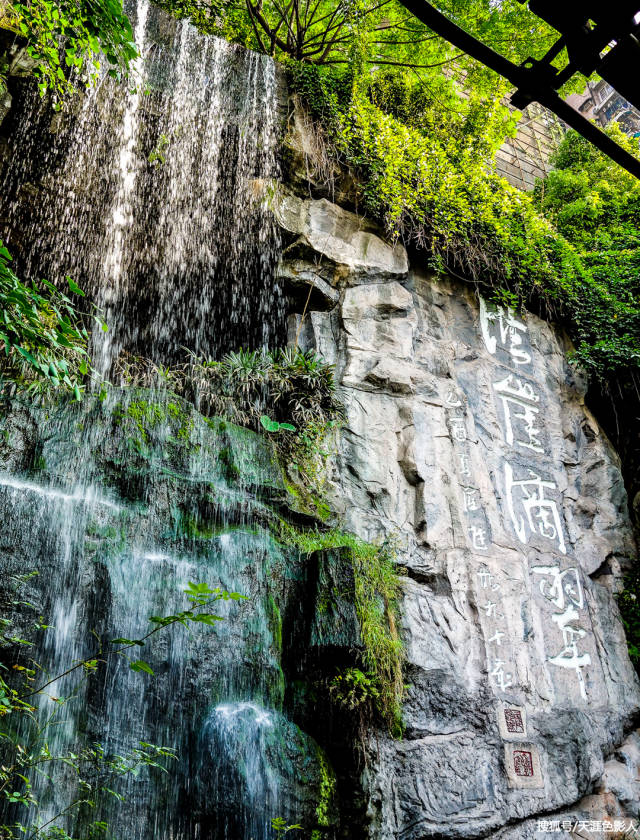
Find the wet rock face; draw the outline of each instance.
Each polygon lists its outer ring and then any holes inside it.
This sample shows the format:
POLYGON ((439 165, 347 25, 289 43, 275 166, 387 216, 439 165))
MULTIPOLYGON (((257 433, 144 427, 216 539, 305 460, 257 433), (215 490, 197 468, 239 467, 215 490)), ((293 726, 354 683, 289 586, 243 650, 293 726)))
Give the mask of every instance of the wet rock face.
MULTIPOLYGON (((83 402, 28 408, 15 403, 0 421, 0 508, 3 524, 0 545, 0 612, 15 634, 34 642, 34 647, 3 648, 3 663, 35 661, 52 676, 63 673, 71 663, 95 655, 99 639, 107 664, 86 680, 78 671, 54 683, 58 696, 78 695, 65 709, 65 725, 48 731, 50 749, 62 755, 86 737, 122 755, 142 741, 176 749, 177 758, 167 772, 126 782, 126 807, 118 807, 111 796, 98 807, 114 834, 140 840, 199 837, 203 840, 272 840, 271 818, 305 822, 321 838, 331 838, 337 820, 334 772, 318 741, 294 723, 285 702, 291 688, 282 665, 323 644, 349 651, 355 639, 337 634, 334 625, 353 605, 343 605, 339 615, 325 609, 323 625, 313 625, 313 606, 344 570, 339 560, 314 559, 324 574, 309 575, 304 555, 276 542, 269 525, 291 515, 281 473, 268 442, 251 431, 199 415, 190 404, 158 392, 117 388, 103 401, 87 394, 83 402), (156 673, 153 677, 131 671, 126 660, 108 654, 112 638, 140 638, 150 629, 149 616, 172 616, 190 606, 184 592, 190 580, 246 596, 217 602, 211 611, 223 618, 214 628, 194 626, 166 629, 144 645, 140 655, 156 673), (303 603, 310 608, 306 626, 290 619, 303 603), (49 629, 34 631, 39 616, 45 617, 49 629)), ((55 774, 51 783, 39 781, 35 789, 42 805, 62 810, 75 795, 70 782, 55 774)), ((70 815, 66 828, 75 836, 86 836, 85 825, 70 815)), ((52 703, 45 697, 37 713, 49 717, 52 703)))
MULTIPOLYGON (((535 836, 538 818, 550 813, 594 813, 585 796, 607 789, 598 801, 611 817, 629 814, 638 794, 627 773, 607 760, 622 742, 640 705, 638 682, 628 658, 614 594, 634 548, 618 458, 584 404, 585 384, 567 362, 568 341, 545 321, 489 305, 462 283, 425 273, 417 263, 402 271, 403 257, 394 249, 394 270, 382 275, 379 256, 387 246, 379 239, 352 261, 350 248, 358 224, 375 240, 370 228, 334 204, 326 220, 332 237, 320 247, 302 226, 306 247, 316 247, 316 260, 296 254, 281 272, 330 283, 341 295, 336 307, 309 313, 300 331, 301 340, 334 362, 348 412, 334 474, 334 496, 350 529, 369 540, 396 533, 402 546, 399 561, 406 574, 402 627, 408 655, 405 740, 398 742, 380 736, 369 780, 371 838, 486 837, 517 821, 518 826, 497 837, 535 836), (349 231, 348 242, 336 242, 342 231, 349 231)), ((316 202, 296 201, 295 219, 313 220, 316 202)), ((616 762, 626 769, 631 757, 616 762)))

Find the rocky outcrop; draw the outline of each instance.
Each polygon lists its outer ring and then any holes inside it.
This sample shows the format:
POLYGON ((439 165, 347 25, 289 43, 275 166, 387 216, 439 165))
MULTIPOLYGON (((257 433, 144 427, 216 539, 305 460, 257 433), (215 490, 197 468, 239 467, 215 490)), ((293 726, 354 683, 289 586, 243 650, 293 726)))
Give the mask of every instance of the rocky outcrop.
POLYGON ((5 523, 2 571, 12 575, 39 568, 27 597, 52 624, 52 634, 36 653, 49 671, 92 652, 92 639, 141 634, 150 616, 180 611, 185 581, 209 581, 252 599, 225 606, 218 635, 173 637, 149 655, 158 679, 146 685, 121 662, 81 691, 76 728, 120 751, 131 736, 176 747, 181 766, 149 795, 146 783, 135 790, 130 813, 113 814, 112 830, 139 840, 166 837, 272 840, 271 817, 303 822, 317 837, 392 840, 567 837, 575 824, 631 819, 638 811, 640 689, 629 659, 614 596, 634 549, 618 458, 584 403, 585 382, 566 360, 571 345, 562 333, 532 315, 491 306, 470 285, 431 273, 367 221, 339 205, 356 199, 355 183, 320 159, 321 141, 311 126, 293 118, 287 149, 287 186, 274 188, 276 116, 264 103, 277 101, 282 82, 268 62, 210 41, 205 52, 193 31, 176 38, 177 63, 167 60, 175 29, 151 23, 147 72, 149 104, 114 93, 118 122, 126 112, 137 133, 103 131, 111 90, 51 134, 48 116, 41 155, 20 155, 20 138, 13 143, 11 239, 40 276, 87 278, 98 302, 107 300, 121 337, 105 345, 105 360, 122 345, 168 364, 188 345, 205 354, 277 340, 281 297, 270 271, 280 253, 280 278, 292 303, 288 335, 334 364, 347 415, 329 477, 331 502, 343 526, 369 542, 392 536, 403 581, 402 632, 407 653, 403 740, 359 727, 368 751, 367 768, 357 780, 348 720, 328 714, 327 686, 337 668, 361 664, 354 569, 340 548, 300 553, 279 531, 306 522, 262 439, 149 392, 49 410, 13 405, 0 438, 0 505, 5 523), (113 284, 104 270, 133 265, 131 285, 113 284), (121 149, 135 149, 134 178, 121 149), (282 231, 282 248, 273 232, 270 205, 282 231), (64 248, 56 219, 65 219, 64 248), (258 78, 272 98, 260 99, 258 78))
POLYGON ((401 545, 398 561, 404 573, 403 632, 407 653, 406 734, 400 742, 378 734, 366 778, 371 838, 522 838, 547 836, 537 830, 552 818, 566 825, 552 836, 569 836, 569 820, 609 820, 637 815, 638 735, 628 735, 640 706, 639 683, 629 660, 614 595, 634 547, 618 458, 584 403, 585 382, 567 360, 568 338, 538 317, 491 306, 469 286, 409 264, 403 248, 389 245, 367 222, 327 201, 285 197, 276 212, 284 228, 297 237, 281 268, 285 282, 315 285, 316 303, 300 325, 300 315, 291 316, 290 333, 334 363, 348 414, 333 472, 333 499, 348 527, 367 541, 393 535, 401 545))

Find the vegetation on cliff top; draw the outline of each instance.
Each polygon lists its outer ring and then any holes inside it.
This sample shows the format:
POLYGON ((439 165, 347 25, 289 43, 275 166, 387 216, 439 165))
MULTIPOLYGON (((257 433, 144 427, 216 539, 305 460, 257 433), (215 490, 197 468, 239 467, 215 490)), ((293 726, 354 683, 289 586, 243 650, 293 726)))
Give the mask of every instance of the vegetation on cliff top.
MULTIPOLYGON (((255 3, 250 0, 159 0, 159 4, 178 16, 191 18, 201 29, 268 53, 287 63, 292 83, 311 111, 331 159, 355 171, 358 187, 355 203, 383 224, 389 236, 421 249, 434 266, 490 288, 503 303, 524 304, 567 326, 577 346, 576 358, 587 371, 603 377, 640 366, 639 312, 633 276, 636 266, 632 231, 637 228, 638 184, 586 143, 568 135, 556 159, 557 170, 533 196, 516 191, 492 171, 489 163, 506 136, 514 132, 518 118, 501 102, 508 89, 506 82, 455 49, 412 16, 397 0, 296 0, 284 5, 272 0, 255 3), (595 239, 589 235, 597 224, 601 232, 595 239)), ((89 68, 101 48, 115 71, 125 72, 135 54, 130 26, 117 0, 86 4, 86 0, 30 0, 25 4, 4 2, 4 27, 12 20, 27 44, 43 89, 59 90, 72 78, 90 78, 89 68), (53 49, 63 41, 66 51, 53 49)), ((438 8, 514 62, 545 54, 556 33, 517 0, 437 1, 438 8)))

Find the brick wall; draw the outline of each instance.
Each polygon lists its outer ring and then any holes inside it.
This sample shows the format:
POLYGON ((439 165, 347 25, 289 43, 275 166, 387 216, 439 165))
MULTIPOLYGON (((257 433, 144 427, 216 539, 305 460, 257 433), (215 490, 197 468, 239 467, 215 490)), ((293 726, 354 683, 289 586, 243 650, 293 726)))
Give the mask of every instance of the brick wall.
POLYGON ((507 139, 496 155, 496 166, 498 173, 507 179, 513 186, 527 191, 532 189, 537 178, 543 177, 550 169, 549 158, 558 145, 564 131, 563 123, 553 114, 534 102, 524 111, 515 137, 507 139))

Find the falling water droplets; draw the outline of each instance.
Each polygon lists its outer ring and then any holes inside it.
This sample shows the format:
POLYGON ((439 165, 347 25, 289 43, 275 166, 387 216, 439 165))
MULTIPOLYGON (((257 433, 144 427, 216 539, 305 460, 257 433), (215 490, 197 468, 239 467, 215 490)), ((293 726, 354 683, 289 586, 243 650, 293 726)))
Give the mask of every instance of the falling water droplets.
POLYGON ((16 267, 27 277, 46 276, 56 283, 69 274, 103 311, 109 330, 95 329, 92 338, 95 366, 106 375, 122 348, 166 365, 183 356, 185 348, 213 357, 234 348, 276 346, 285 340, 283 297, 275 272, 280 246, 277 225, 263 198, 278 175, 277 142, 280 129, 275 65, 269 58, 253 54, 215 38, 201 36, 188 22, 169 21, 142 0, 135 10, 135 36, 140 52, 129 83, 118 85, 106 75, 95 88, 71 105, 56 134, 50 134, 51 116, 41 102, 25 102, 25 116, 12 137, 15 164, 4 177, 3 204, 7 221, 0 231, 5 240, 15 244, 16 267))
MULTIPOLYGON (((134 36, 139 55, 131 64, 131 82, 133 87, 128 94, 118 134, 118 186, 112 208, 109 229, 111 234, 104 258, 104 275, 97 294, 97 303, 108 323, 117 322, 126 247, 130 246, 128 236, 133 226, 133 203, 141 162, 136 148, 141 126, 141 110, 145 80, 145 68, 146 26, 149 8, 148 0, 140 0, 137 6, 134 36)), ((99 325, 94 331, 95 364, 96 370, 103 375, 107 374, 116 352, 114 345, 114 332, 103 333, 99 325)))

